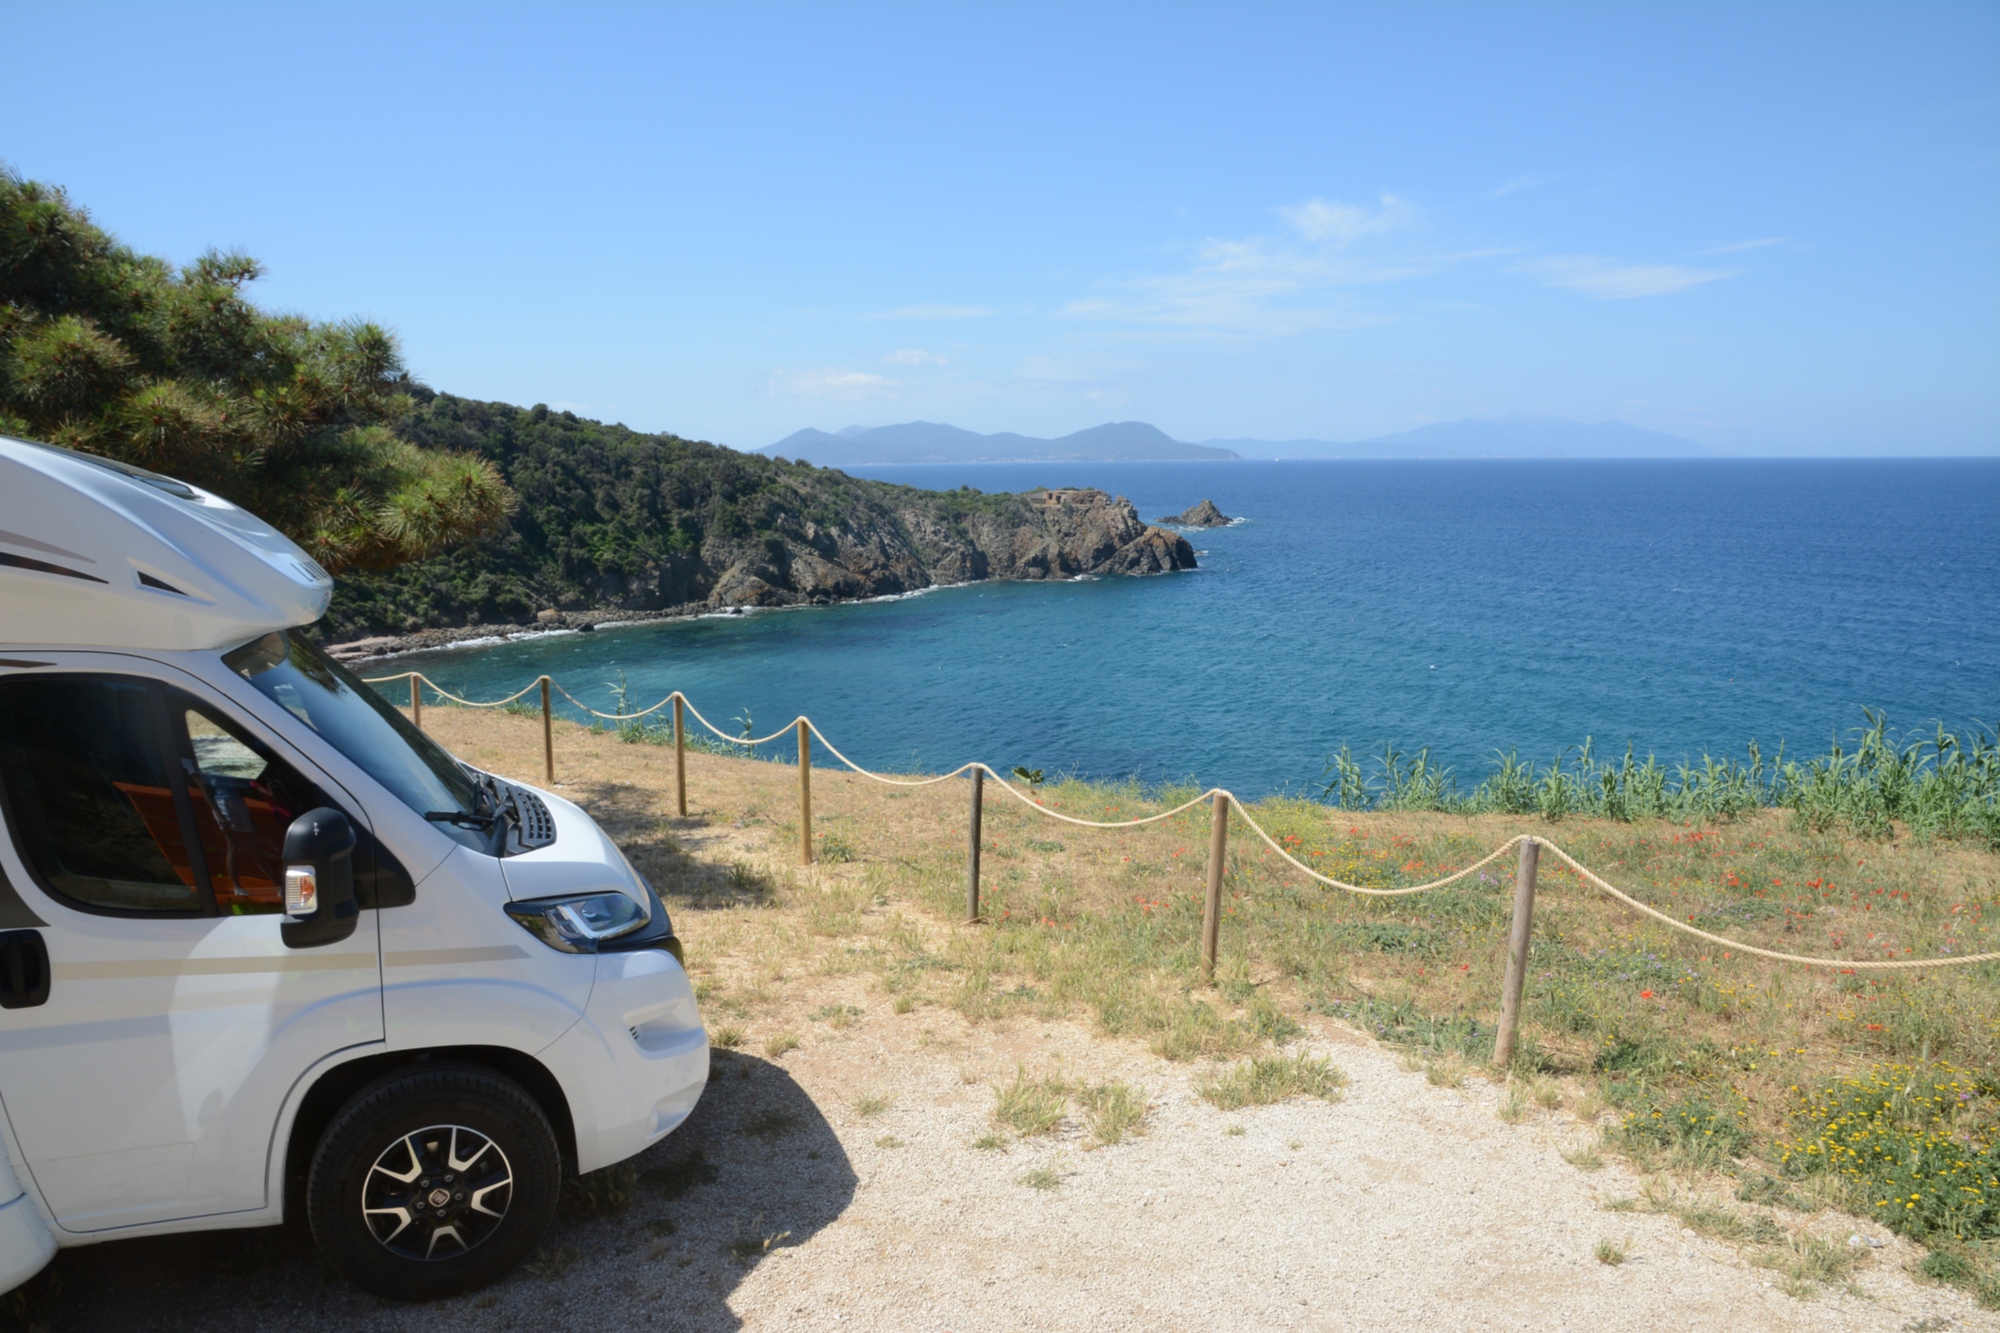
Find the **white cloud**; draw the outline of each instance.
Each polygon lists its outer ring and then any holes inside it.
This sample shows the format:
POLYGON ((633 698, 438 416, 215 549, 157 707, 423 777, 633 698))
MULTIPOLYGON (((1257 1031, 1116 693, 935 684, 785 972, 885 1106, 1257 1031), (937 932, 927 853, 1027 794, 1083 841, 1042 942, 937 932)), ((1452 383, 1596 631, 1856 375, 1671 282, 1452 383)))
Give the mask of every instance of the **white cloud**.
POLYGON ((1536 188, 1551 183, 1557 178, 1551 175, 1526 175, 1513 178, 1505 182, 1494 190, 1489 197, 1498 199, 1516 193, 1536 188))
POLYGON ((1707 248, 1703 253, 1720 255, 1738 253, 1788 243, 1789 237, 1770 237, 1730 243, 1707 248))
POLYGON ((1396 229, 1411 220, 1413 212, 1407 204, 1391 195, 1383 194, 1376 209, 1347 204, 1339 200, 1311 199, 1299 204, 1282 206, 1274 210, 1287 221, 1308 241, 1328 243, 1342 248, 1368 235, 1396 229))
POLYGON ((915 366, 926 365, 945 365, 950 363, 944 355, 912 348, 893 351, 884 356, 884 361, 889 363, 915 366))
POLYGON ((888 320, 952 320, 988 317, 996 312, 981 306, 945 304, 913 304, 862 316, 867 319, 888 320))
POLYGON ((1674 294, 1699 285, 1736 276, 1731 271, 1666 264, 1628 263, 1603 257, 1576 255, 1559 255, 1532 260, 1518 266, 1518 270, 1540 277, 1546 284, 1602 300, 1639 298, 1674 294))
POLYGON ((779 369, 771 373, 770 384, 773 394, 850 400, 874 396, 900 387, 898 381, 879 375, 863 372, 835 369, 789 370, 779 369))
POLYGON ((1061 313, 1072 318, 1155 327, 1184 335, 1278 337, 1329 327, 1359 327, 1382 322, 1380 317, 1357 309, 1341 289, 1398 281, 1435 271, 1451 259, 1392 252, 1380 240, 1413 224, 1415 209, 1393 196, 1384 194, 1373 208, 1318 198, 1274 209, 1290 226, 1290 235, 1207 239, 1193 248, 1193 260, 1180 272, 1133 277, 1066 304, 1061 313))

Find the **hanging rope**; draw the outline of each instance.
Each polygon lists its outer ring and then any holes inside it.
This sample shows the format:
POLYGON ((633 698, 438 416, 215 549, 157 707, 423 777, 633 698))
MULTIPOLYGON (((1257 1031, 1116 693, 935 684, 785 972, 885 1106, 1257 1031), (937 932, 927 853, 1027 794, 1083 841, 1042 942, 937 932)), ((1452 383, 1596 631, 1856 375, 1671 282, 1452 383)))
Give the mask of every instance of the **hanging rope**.
MULTIPOLYGON (((1735 952, 1808 967, 1882 971, 1920 970, 2000 961, 2000 951, 1932 959, 1877 960, 1800 955, 1765 948, 1707 932, 1648 905, 1602 878, 1553 842, 1532 834, 1515 835, 1469 866, 1424 884, 1393 888, 1379 888, 1350 883, 1322 873, 1301 862, 1257 822, 1243 802, 1225 789, 1213 788, 1167 811, 1130 820, 1100 821, 1079 818, 1049 808, 981 761, 971 761, 947 773, 923 778, 894 777, 866 769, 841 752, 805 714, 769 735, 755 738, 730 736, 706 719, 679 690, 649 708, 632 713, 607 714, 588 707, 551 679, 552 687, 577 708, 599 719, 623 723, 644 717, 680 699, 695 720, 725 743, 745 749, 786 737, 802 722, 840 763, 862 777, 889 787, 924 787, 947 781, 977 769, 1035 814, 1078 827, 1105 829, 1136 828, 1170 819, 1222 794, 1245 824, 1284 861, 1309 879, 1344 892, 1375 897, 1402 897, 1429 892, 1463 880, 1529 840, 1548 850, 1578 875, 1581 881, 1625 906, 1676 931, 1735 952)), ((448 692, 418 671, 365 680, 372 685, 414 678, 453 703, 475 708, 494 708, 513 702, 537 687, 541 677, 513 695, 494 701, 473 701, 448 692)))
POLYGON ((393 682, 398 680, 413 679, 428 687, 442 697, 462 706, 477 708, 501 707, 520 698, 536 688, 542 678, 537 678, 519 691, 503 699, 491 701, 475 701, 463 698, 444 689, 419 672, 413 671, 379 678, 364 678, 364 683, 372 684, 393 682))
POLYGON ((1545 839, 1537 838, 1537 842, 1565 863, 1587 883, 1625 905, 1678 931, 1733 950, 1772 960, 1813 967, 1865 970, 1912 970, 1967 965, 2000 960, 2000 951, 1932 959, 1880 960, 1830 958, 1799 955, 1767 949, 1722 937, 1677 920, 1623 892, 1590 870, 1557 845, 1545 839))

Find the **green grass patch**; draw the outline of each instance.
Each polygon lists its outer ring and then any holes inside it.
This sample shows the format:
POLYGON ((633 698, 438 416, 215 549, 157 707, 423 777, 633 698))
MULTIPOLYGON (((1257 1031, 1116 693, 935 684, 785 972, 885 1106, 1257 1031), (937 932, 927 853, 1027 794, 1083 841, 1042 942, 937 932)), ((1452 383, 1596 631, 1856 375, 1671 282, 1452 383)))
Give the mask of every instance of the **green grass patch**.
POLYGON ((1691 1169, 1713 1169, 1723 1167, 1747 1149, 1753 1139, 1732 1108, 1716 1106, 1708 1097, 1692 1095, 1661 1100, 1629 1110, 1617 1132, 1624 1145, 1644 1153, 1665 1149, 1677 1165, 1691 1169))
POLYGON ((1015 1081, 997 1090, 993 1118, 999 1124, 1024 1137, 1053 1134, 1061 1125, 1068 1111, 1068 1096, 1074 1086, 1058 1077, 1031 1078, 1024 1067, 1017 1067, 1015 1081))
POLYGON ((1143 1132, 1145 1120, 1150 1106, 1150 1098, 1144 1090, 1117 1080, 1082 1089, 1075 1098, 1085 1111, 1086 1126, 1097 1143, 1111 1145, 1143 1132))
POLYGON ((1832 1177, 1843 1186, 1850 1205, 1912 1239, 1984 1240, 2000 1236, 2000 1104, 1992 1078, 1941 1064, 1922 1066, 1877 1065, 1863 1073, 1822 1082, 1801 1094, 1790 1116, 1792 1133, 1781 1146, 1781 1159, 1788 1171, 1832 1177))
POLYGON ((1348 1077, 1327 1058, 1301 1053, 1295 1055, 1260 1057, 1236 1065, 1219 1077, 1198 1083, 1198 1094, 1221 1110, 1230 1111, 1250 1106, 1271 1104, 1303 1096, 1337 1102, 1348 1077))

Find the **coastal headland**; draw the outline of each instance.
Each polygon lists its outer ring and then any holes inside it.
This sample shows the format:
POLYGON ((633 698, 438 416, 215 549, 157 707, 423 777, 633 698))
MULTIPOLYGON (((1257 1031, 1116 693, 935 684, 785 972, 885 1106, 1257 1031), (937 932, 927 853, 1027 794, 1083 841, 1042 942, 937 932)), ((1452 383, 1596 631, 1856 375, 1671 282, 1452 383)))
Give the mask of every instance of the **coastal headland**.
POLYGON ((370 656, 531 632, 748 609, 830 604, 984 580, 1045 580, 1104 575, 1157 575, 1196 567, 1195 553, 1183 535, 1142 521, 1130 501, 1090 488, 1038 489, 1016 494, 922 490, 664 435, 648 435, 561 412, 433 395, 422 399, 403 429, 425 445, 475 454, 491 462, 521 499, 504 530, 429 560, 343 579, 326 623, 329 641, 370 656))

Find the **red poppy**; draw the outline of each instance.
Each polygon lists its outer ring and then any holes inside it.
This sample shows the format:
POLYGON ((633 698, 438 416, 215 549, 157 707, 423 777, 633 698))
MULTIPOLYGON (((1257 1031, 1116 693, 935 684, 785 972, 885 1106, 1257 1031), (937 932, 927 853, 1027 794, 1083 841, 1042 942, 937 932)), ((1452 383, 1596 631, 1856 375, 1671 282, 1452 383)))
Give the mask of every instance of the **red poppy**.
POLYGON ((1654 998, 1654 993, 1650 990, 1645 990, 1640 993, 1640 998, 1649 999, 1654 998))

